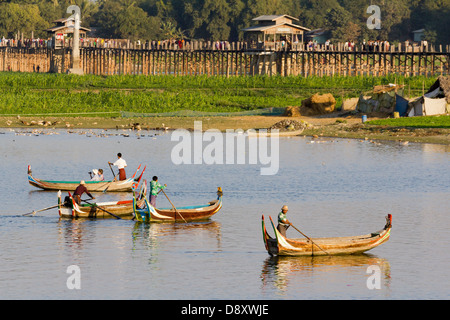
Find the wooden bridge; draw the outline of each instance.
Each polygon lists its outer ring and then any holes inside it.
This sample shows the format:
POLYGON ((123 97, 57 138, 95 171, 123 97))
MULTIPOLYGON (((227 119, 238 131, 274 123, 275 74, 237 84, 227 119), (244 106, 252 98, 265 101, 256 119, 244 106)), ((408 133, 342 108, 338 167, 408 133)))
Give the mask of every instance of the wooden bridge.
MULTIPOLYGON (((390 74, 435 76, 450 73, 450 46, 429 47, 425 48, 417 47, 404 48, 393 46, 388 50, 364 50, 355 46, 352 51, 344 50, 343 46, 339 45, 327 49, 320 47, 311 51, 303 44, 295 46, 271 49, 259 49, 243 42, 229 43, 201 42, 182 47, 176 44, 161 44, 154 42, 142 47, 118 48, 81 47, 80 58, 80 67, 85 74, 108 75, 121 74, 162 75, 194 75, 247 76, 262 74, 287 76, 291 75, 312 76, 337 75, 351 76, 362 75, 380 76, 390 74)), ((9 47, 0 47, 0 71, 27 72, 53 72, 62 73, 67 72, 71 63, 71 48, 53 49, 43 47, 31 48, 9 47)))

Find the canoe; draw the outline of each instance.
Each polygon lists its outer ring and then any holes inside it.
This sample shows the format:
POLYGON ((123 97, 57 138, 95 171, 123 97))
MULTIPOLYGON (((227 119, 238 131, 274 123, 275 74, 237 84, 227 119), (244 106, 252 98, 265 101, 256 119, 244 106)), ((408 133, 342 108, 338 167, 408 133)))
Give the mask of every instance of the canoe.
MULTIPOLYGON (((137 188, 138 185, 146 168, 145 166, 142 172, 138 177, 137 175, 140 169, 141 165, 140 164, 138 168, 135 172, 132 177, 122 181, 117 181, 112 180, 106 181, 93 181, 85 180, 86 186, 89 192, 101 192, 107 189, 107 191, 122 192, 127 192, 137 188)), ((31 167, 29 164, 28 169, 28 181, 30 185, 46 190, 74 191, 80 183, 81 180, 73 181, 42 180, 33 177, 32 174, 31 167)))
POLYGON ((298 130, 286 131, 280 131, 276 134, 275 134, 270 131, 266 129, 263 131, 256 130, 252 129, 253 130, 247 130, 247 133, 249 137, 268 137, 278 135, 278 137, 284 137, 297 136, 301 134, 304 130, 304 128, 302 128, 298 130))
POLYGON ((217 195, 218 195, 217 199, 209 202, 207 205, 203 205, 176 207, 177 211, 172 208, 156 208, 151 205, 147 199, 144 200, 145 204, 143 208, 139 208, 139 202, 135 199, 134 213, 137 221, 152 222, 183 222, 202 221, 207 220, 220 210, 222 206, 222 192, 221 188, 218 188, 217 195))
POLYGON ((134 196, 133 199, 116 201, 89 203, 85 202, 86 203, 77 204, 74 200, 70 192, 68 196, 63 201, 61 198, 61 191, 58 192, 58 205, 60 217, 67 218, 113 218, 134 219, 134 207, 144 207, 145 202, 147 186, 146 188, 146 182, 144 182, 137 197, 134 196))
POLYGON ((275 238, 271 237, 266 230, 264 216, 262 216, 262 227, 263 237, 266 249, 270 255, 287 256, 299 256, 332 255, 355 254, 362 253, 376 247, 385 242, 389 239, 392 226, 392 217, 389 213, 386 219, 386 224, 382 230, 364 235, 345 237, 323 238, 311 238, 312 242, 306 238, 294 239, 287 238, 280 234, 273 222, 271 217, 269 216, 275 234, 275 238))

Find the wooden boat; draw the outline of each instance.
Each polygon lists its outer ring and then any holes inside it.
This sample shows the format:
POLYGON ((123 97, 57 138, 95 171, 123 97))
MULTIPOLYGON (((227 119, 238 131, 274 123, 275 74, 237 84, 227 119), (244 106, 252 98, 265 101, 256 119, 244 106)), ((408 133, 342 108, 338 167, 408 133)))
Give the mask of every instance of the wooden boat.
POLYGON ((370 250, 387 241, 389 238, 392 226, 392 217, 389 213, 386 219, 386 224, 382 230, 364 235, 346 237, 324 238, 311 238, 310 240, 306 238, 294 239, 287 238, 280 234, 273 222, 271 217, 269 217, 276 237, 272 238, 268 233, 265 226, 264 216, 262 216, 262 227, 263 237, 266 249, 270 255, 287 256, 298 256, 329 255, 356 254, 370 250))
MULTIPOLYGON (((264 131, 254 130, 247 130, 247 133, 249 137, 267 137, 273 136, 277 135, 273 133, 270 130, 266 129, 264 131)), ((301 128, 301 129, 289 131, 280 131, 277 133, 278 137, 298 136, 299 135, 304 131, 304 128, 301 128)))
POLYGON ((70 193, 63 201, 61 198, 61 191, 58 192, 58 200, 59 216, 66 218, 113 218, 134 219, 134 207, 143 207, 146 199, 146 182, 144 182, 138 196, 133 196, 133 199, 117 201, 90 203, 86 202, 81 204, 77 204, 70 193))
MULTIPOLYGON (((137 175, 140 169, 141 165, 140 164, 138 168, 135 172, 132 177, 122 181, 115 180, 103 181, 93 181, 85 180, 86 186, 89 192, 101 192, 105 190, 117 192, 127 192, 136 189, 146 168, 145 166, 142 172, 138 177, 137 175)), ((46 190, 51 190, 74 191, 79 184, 81 180, 73 181, 42 180, 33 177, 32 174, 31 167, 29 164, 28 169, 28 181, 30 185, 46 190)))
POLYGON ((180 207, 172 208, 162 209, 164 208, 156 208, 151 205, 147 199, 145 199, 145 205, 143 208, 139 208, 139 201, 135 199, 134 213, 137 221, 154 222, 183 222, 202 221, 207 220, 221 209, 222 205, 222 191, 219 187, 217 193, 218 196, 217 200, 212 201, 205 205, 189 206, 180 207))

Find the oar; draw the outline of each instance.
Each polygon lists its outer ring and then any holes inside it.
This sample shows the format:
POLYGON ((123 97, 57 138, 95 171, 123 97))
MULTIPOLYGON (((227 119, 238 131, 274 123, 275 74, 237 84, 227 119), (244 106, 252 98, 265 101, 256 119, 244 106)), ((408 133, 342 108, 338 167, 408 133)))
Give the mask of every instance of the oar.
POLYGON ((114 178, 113 180, 114 182, 114 180, 116 176, 116 175, 113 170, 110 163, 108 161, 108 164, 112 172, 114 178))
POLYGON ((25 216, 37 213, 38 212, 44 211, 54 208, 58 207, 60 205, 56 205, 49 207, 35 211, 33 211, 29 213, 24 214, 21 216, 25 216))
POLYGON ((112 181, 109 182, 107 186, 103 191, 103 193, 106 193, 113 181, 114 182, 116 178, 116 176, 115 176, 112 181))
POLYGON ((187 222, 181 214, 176 208, 167 195, 164 191, 163 189, 159 190, 162 191, 168 200, 171 204, 173 208, 180 216, 184 221, 186 224, 187 222))
POLYGON ((296 230, 309 240, 320 249, 328 255, 331 255, 328 252, 323 249, 310 238, 307 236, 293 225, 292 226, 292 222, 290 225, 296 230))
POLYGON ((84 199, 80 200, 82 201, 89 204, 94 206, 95 207, 109 214, 118 219, 122 219, 120 217, 100 207, 96 204, 95 203, 91 203, 86 200, 82 200, 84 199))

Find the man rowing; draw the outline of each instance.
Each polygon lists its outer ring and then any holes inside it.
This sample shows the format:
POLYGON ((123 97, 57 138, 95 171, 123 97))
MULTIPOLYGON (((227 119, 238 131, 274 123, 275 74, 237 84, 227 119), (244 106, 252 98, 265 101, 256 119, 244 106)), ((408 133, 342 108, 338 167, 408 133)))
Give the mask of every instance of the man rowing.
POLYGON ((157 176, 153 176, 152 180, 150 183, 150 204, 154 207, 156 207, 156 199, 159 192, 167 187, 167 186, 165 183, 163 187, 158 181, 158 177, 157 176))
POLYGON ((117 154, 118 159, 114 163, 108 162, 109 165, 114 165, 118 167, 119 171, 119 180, 126 180, 126 175, 125 168, 127 165, 126 161, 122 158, 122 154, 120 153, 117 154))
POLYGON ((86 193, 87 195, 91 197, 91 199, 95 199, 88 191, 85 185, 85 181, 83 179, 80 183, 80 185, 75 189, 74 193, 73 198, 77 204, 80 204, 81 202, 81 198, 82 194, 86 193))
POLYGON ((281 208, 281 212, 278 215, 278 222, 277 229, 285 238, 286 236, 286 232, 289 227, 291 224, 287 218, 286 215, 288 211, 288 207, 289 206, 285 205, 281 208))

